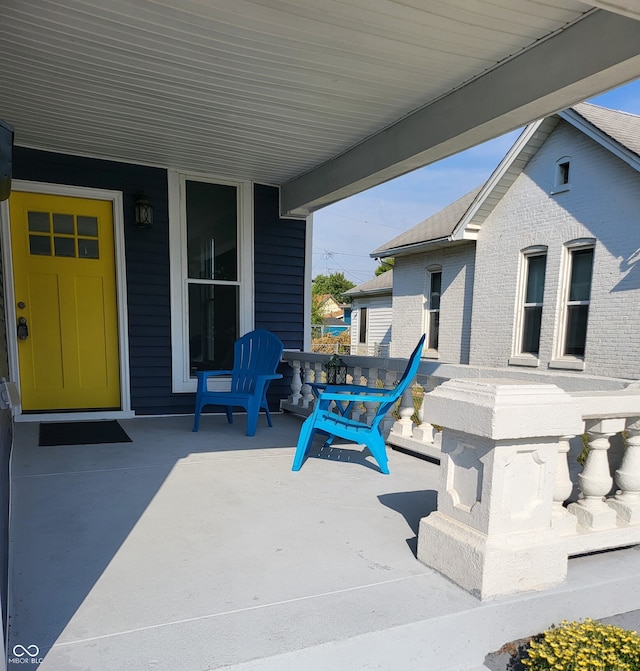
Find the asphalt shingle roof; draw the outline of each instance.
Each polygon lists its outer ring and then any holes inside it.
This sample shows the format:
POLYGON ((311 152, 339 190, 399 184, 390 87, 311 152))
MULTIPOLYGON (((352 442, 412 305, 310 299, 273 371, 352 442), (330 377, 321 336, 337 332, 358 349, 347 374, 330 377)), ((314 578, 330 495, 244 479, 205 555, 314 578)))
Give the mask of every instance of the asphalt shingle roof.
POLYGON ((451 235, 458 223, 480 191, 480 186, 420 223, 373 251, 370 255, 383 257, 385 251, 392 250, 407 246, 412 246, 419 243, 446 238, 451 235))
POLYGON ((391 293, 393 284, 393 270, 389 270, 345 292, 343 295, 355 297, 362 294, 377 293, 391 293))
POLYGON ((625 112, 601 107, 588 103, 579 103, 571 107, 574 111, 619 143, 636 154, 640 155, 640 116, 625 112))

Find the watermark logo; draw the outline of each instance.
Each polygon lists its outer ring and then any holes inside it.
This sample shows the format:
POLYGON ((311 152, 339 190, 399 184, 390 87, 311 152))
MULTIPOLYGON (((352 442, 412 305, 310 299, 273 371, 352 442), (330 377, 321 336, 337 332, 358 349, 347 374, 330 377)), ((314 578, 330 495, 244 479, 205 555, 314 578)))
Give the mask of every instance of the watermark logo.
POLYGON ((8 659, 9 663, 20 664, 29 664, 42 663, 43 659, 40 655, 40 650, 37 645, 33 644, 26 646, 19 644, 14 645, 12 650, 13 656, 8 659))

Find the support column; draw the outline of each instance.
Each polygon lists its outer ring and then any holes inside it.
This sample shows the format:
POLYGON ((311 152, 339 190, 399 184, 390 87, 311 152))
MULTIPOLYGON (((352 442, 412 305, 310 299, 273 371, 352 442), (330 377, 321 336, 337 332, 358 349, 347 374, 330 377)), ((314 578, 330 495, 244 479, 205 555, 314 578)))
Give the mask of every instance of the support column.
POLYGON ((566 578, 567 554, 566 542, 551 525, 559 437, 581 433, 583 426, 580 409, 570 396, 555 386, 512 381, 506 384, 497 380, 450 380, 429 394, 430 419, 443 427, 442 454, 438 495, 438 510, 421 520, 418 541, 418 559, 442 573, 460 586, 483 599, 514 593, 549 588, 566 578))

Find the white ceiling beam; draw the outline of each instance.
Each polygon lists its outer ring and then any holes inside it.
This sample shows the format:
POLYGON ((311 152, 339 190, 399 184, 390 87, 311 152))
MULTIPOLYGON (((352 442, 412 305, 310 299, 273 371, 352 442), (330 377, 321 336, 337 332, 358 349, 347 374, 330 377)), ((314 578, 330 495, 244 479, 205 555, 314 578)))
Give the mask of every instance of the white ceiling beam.
POLYGON ((523 52, 455 91, 420 109, 333 159, 281 186, 281 208, 284 215, 302 215, 490 139, 640 76, 640 23, 617 14, 596 10, 577 23, 523 52))

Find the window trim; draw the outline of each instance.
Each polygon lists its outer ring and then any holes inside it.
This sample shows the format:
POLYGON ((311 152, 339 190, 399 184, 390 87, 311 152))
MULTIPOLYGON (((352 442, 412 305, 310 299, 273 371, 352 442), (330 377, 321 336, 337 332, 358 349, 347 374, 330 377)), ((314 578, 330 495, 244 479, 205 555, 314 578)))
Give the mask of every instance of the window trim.
POLYGON ((440 324, 441 302, 436 310, 431 307, 432 280, 434 274, 440 274, 440 281, 441 285, 440 296, 442 300, 442 288, 443 270, 441 265, 432 265, 426 268, 426 278, 424 298, 424 331, 426 338, 422 356, 428 358, 439 358, 440 332, 440 324), (433 348, 429 347, 433 315, 436 311, 438 315, 438 348, 433 348))
MULTIPOLYGON (((572 370, 584 370, 585 364, 585 356, 580 356, 569 354, 565 354, 566 342, 570 284, 573 264, 572 257, 573 252, 588 249, 593 250, 593 261, 590 291, 593 287, 593 268, 595 264, 595 256, 596 238, 580 238, 566 242, 563 246, 563 250, 559 291, 560 298, 554 352, 554 358, 549 363, 549 368, 564 368, 572 370)), ((591 290, 588 303, 580 300, 580 304, 591 305, 591 290)))
MULTIPOLYGON (((548 260, 548 245, 532 245, 520 251, 518 274, 518 280, 516 296, 516 303, 514 314, 515 319, 513 332, 512 355, 508 361, 509 365, 516 365, 534 367, 539 365, 539 355, 522 351, 522 342, 524 334, 524 323, 525 307, 532 305, 525 302, 528 279, 529 259, 533 257, 545 256, 548 260)), ((543 301, 540 305, 544 311, 544 292, 543 301)), ((544 283, 546 288, 546 267, 544 283)))
POLYGON ((556 160, 555 164, 554 181, 554 185, 551 194, 563 193, 571 189, 571 177, 572 171, 571 166, 572 164, 570 156, 564 156, 556 160), (567 166, 566 170, 567 174, 567 180, 564 182, 564 174, 565 170, 563 166, 567 166))
MULTIPOLYGON (((253 248, 253 183, 246 181, 235 181, 202 174, 169 170, 168 174, 170 266, 172 361, 172 393, 192 393, 196 391, 196 378, 190 378, 188 322, 186 317, 188 309, 188 283, 186 213, 186 181, 196 181, 237 187, 238 207, 238 281, 215 281, 219 284, 239 286, 239 304, 238 308, 239 336, 254 329, 253 248)), ((226 381, 217 379, 209 387, 225 389, 226 381)))

